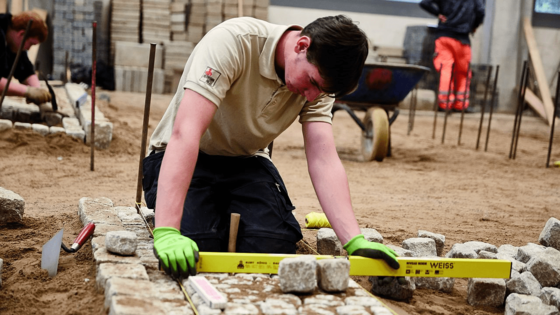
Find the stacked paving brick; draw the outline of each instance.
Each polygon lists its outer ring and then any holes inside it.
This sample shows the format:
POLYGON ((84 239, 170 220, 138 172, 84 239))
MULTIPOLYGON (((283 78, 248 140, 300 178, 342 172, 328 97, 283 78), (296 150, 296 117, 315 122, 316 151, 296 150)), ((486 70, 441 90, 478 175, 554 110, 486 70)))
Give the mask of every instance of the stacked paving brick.
MULTIPOLYGON (((115 78, 115 88, 117 91, 136 92, 146 93, 149 66, 150 44, 144 44, 124 42, 116 42, 116 49, 114 62, 115 78)), ((162 67, 163 63, 163 47, 157 44, 154 62, 152 89, 152 93, 160 94, 164 92, 164 71, 162 67)))
MULTIPOLYGON (((91 243, 97 271, 96 283, 99 290, 104 291, 105 297, 104 305, 109 314, 195 314, 186 300, 177 282, 158 269, 158 262, 153 253, 153 242, 140 216, 133 207, 115 206, 109 198, 83 198, 79 200, 78 214, 83 225, 93 222, 96 226, 91 243), (118 255, 107 250, 107 238, 117 231, 129 231, 135 233, 137 242, 135 252, 128 255, 118 255)), ((260 274, 200 273, 222 294, 228 298, 224 308, 212 309, 185 279, 183 284, 200 315, 217 314, 375 314, 379 315, 394 314, 377 299, 351 280, 346 291, 334 294, 330 294, 317 288, 310 294, 283 294, 278 275, 260 274)), ((153 211, 143 208, 143 213, 149 220, 153 215, 153 211)))
POLYGON ((54 0, 53 29, 53 48, 55 52, 53 59, 53 77, 62 79, 65 73, 66 65, 66 51, 69 55, 69 61, 70 67, 80 67, 91 68, 92 62, 92 49, 91 47, 93 30, 92 23, 95 17, 94 0, 54 0))
POLYGON ((111 45, 110 50, 111 56, 111 60, 113 60, 116 46, 116 42, 121 41, 135 43, 140 43, 140 24, 141 26, 140 15, 141 11, 140 0, 111 0, 111 32, 110 30, 111 37, 111 45))
POLYGON ((188 41, 188 36, 186 24, 186 19, 189 0, 179 0, 171 3, 170 6, 170 14, 171 24, 170 28, 171 32, 171 41, 188 41))
POLYGON ((171 0, 142 0, 142 42, 147 43, 168 43, 171 39, 171 25, 170 10, 171 0))

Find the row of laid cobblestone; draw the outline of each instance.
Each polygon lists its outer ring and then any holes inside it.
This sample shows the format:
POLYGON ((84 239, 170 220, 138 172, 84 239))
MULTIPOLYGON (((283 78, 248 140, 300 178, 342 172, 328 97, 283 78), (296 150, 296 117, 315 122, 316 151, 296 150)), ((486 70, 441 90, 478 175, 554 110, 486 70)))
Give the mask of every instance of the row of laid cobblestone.
MULTIPOLYGON (((25 104, 22 98, 6 98, 2 108, 0 123, 0 132, 13 128, 19 130, 28 130, 39 134, 43 136, 59 133, 65 133, 70 136, 89 144, 91 140, 90 134, 91 130, 91 98, 83 87, 78 84, 72 83, 68 83, 62 88, 54 88, 59 106, 59 114, 52 112, 51 104, 44 104, 40 106, 25 104), (47 122, 47 125, 30 122, 47 122), (62 124, 63 127, 55 126, 62 124)), ((99 149, 104 149, 108 148, 112 140, 113 124, 106 118, 98 107, 95 108, 95 146, 99 149)))
MULTIPOLYGON (((153 242, 140 216, 134 207, 115 206, 109 198, 81 198, 78 205, 78 215, 83 225, 92 222, 97 224, 91 242, 97 271, 96 284, 98 289, 104 292, 105 298, 104 306, 110 314, 193 314, 193 310, 187 302, 177 282, 158 269, 158 262, 153 253, 153 242), (117 242, 113 237, 123 238, 121 231, 127 231, 136 233, 136 250, 131 254, 121 255, 115 254, 118 250, 108 250, 107 240, 111 239, 109 243, 117 242)), ((212 309, 193 289, 186 279, 183 284, 200 315, 225 314, 311 314, 334 315, 370 314, 394 314, 385 305, 349 278, 346 290, 341 292, 329 293, 316 286, 310 293, 297 295, 283 292, 279 275, 257 274, 200 273, 205 277, 229 300, 224 309, 212 309)), ((143 213, 149 219, 153 215, 153 211, 144 208, 143 213)))
MULTIPOLYGON (((492 244, 476 241, 454 244, 444 257, 450 258, 485 259, 498 259, 507 260, 512 263, 512 273, 510 279, 485 279, 477 278, 469 279, 467 291, 467 303, 476 306, 493 306, 498 307, 505 304, 506 314, 556 314, 560 314, 560 220, 552 217, 546 223, 538 239, 539 244, 529 243, 525 246, 517 247, 507 244, 497 247, 492 244)), ((404 283, 400 282, 395 279, 388 283, 386 279, 381 279, 377 277, 370 277, 373 293, 398 300, 410 300, 416 288, 426 288, 446 292, 452 292, 455 282, 453 278, 438 278, 406 277, 404 283)), ((426 257, 443 256, 443 250, 445 243, 445 235, 419 230, 417 237, 404 240, 401 246, 387 245, 396 251, 399 256, 410 257, 426 257)), ((327 255, 346 255, 332 228, 321 228, 317 234, 317 247, 320 254, 327 255)), ((367 240, 383 243, 383 237, 373 229, 361 229, 367 240)))

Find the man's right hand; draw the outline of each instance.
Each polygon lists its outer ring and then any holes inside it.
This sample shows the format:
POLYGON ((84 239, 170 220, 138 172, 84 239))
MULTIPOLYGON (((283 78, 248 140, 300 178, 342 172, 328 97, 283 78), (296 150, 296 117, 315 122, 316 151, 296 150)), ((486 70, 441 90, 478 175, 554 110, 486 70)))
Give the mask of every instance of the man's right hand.
POLYGON ((34 103, 38 105, 51 101, 51 95, 49 91, 45 89, 36 87, 28 86, 25 95, 27 104, 28 103, 34 103))
POLYGON ((186 279, 190 275, 196 275, 196 263, 198 262, 199 256, 197 244, 189 238, 182 235, 179 230, 171 227, 160 227, 154 229, 154 252, 165 272, 175 279, 186 279))

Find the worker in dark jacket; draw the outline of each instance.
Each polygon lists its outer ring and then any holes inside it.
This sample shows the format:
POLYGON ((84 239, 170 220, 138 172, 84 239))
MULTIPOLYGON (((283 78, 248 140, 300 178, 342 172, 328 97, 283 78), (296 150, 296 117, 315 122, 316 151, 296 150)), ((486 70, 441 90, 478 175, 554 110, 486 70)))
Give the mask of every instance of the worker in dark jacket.
POLYGON ((439 108, 444 110, 449 109, 460 111, 469 107, 469 90, 467 82, 469 75, 468 71, 471 58, 471 51, 469 35, 474 33, 483 20, 485 13, 485 7, 484 0, 422 0, 420 6, 428 12, 438 17, 439 22, 436 33, 434 64, 436 70, 440 72, 440 81, 438 97, 439 108), (450 86, 450 78, 454 79, 450 86))
POLYGON ((48 32, 47 26, 37 13, 30 11, 26 11, 13 16, 10 14, 0 14, 0 94, 5 89, 8 77, 15 61, 17 53, 23 39, 27 25, 29 20, 34 20, 28 32, 27 39, 22 49, 17 66, 14 71, 13 76, 17 81, 11 79, 6 95, 11 96, 20 96, 26 98, 27 103, 34 103, 38 105, 51 101, 51 95, 47 89, 41 88, 39 80, 35 72, 34 67, 27 55, 27 51, 31 46, 41 43, 47 38, 48 32))

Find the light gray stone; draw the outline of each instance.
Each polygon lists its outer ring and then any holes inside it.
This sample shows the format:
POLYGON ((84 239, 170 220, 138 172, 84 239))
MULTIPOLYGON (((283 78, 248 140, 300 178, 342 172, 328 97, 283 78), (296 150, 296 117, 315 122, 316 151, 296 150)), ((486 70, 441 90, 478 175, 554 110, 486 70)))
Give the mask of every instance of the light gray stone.
POLYGON ((352 305, 369 306, 367 307, 376 306, 383 306, 383 305, 378 299, 371 296, 367 296, 359 297, 355 296, 346 297, 344 301, 346 305, 352 305))
POLYGON ((317 262, 317 281, 319 286, 323 291, 330 292, 337 292, 344 291, 348 288, 349 278, 350 262, 346 259, 322 259, 317 262))
POLYGON ((197 308, 199 315, 217 315, 222 314, 222 310, 218 309, 213 309, 204 304, 197 307, 197 308))
POLYGON ((65 133, 67 131, 62 127, 56 126, 52 126, 50 127, 49 128, 49 134, 65 133))
POLYGON ((527 295, 539 296, 542 287, 538 281, 531 273, 526 271, 522 273, 514 275, 508 280, 506 285, 508 293, 515 293, 527 295))
POLYGON ((113 225, 118 225, 113 208, 113 203, 110 199, 103 197, 97 198, 81 197, 78 203, 78 215, 83 225, 85 225, 88 223, 93 222, 97 224, 106 224, 110 225, 114 222, 116 223, 113 225), (96 216, 101 216, 101 218, 97 221, 93 218, 96 216))
POLYGON ((497 255, 496 253, 496 258, 502 260, 507 260, 511 262, 512 262, 512 270, 514 270, 520 273, 521 272, 526 269, 525 268, 526 264, 521 262, 517 260, 509 254, 507 253, 498 253, 497 255))
POLYGON ((183 301, 185 298, 179 285, 163 272, 159 275, 159 279, 155 280, 155 276, 150 278, 154 286, 154 290, 156 291, 156 295, 159 299, 169 301, 177 300, 178 301, 183 301))
POLYGON ((454 283, 454 278, 440 277, 414 277, 415 284, 417 289, 421 288, 430 289, 443 292, 450 293, 453 291, 454 283))
POLYGON ((468 279, 467 296, 467 303, 474 306, 489 306, 498 307, 503 305, 506 294, 506 285, 504 279, 473 278, 468 279))
POLYGON ((379 295, 396 300, 407 301, 411 299, 416 288, 414 281, 410 277, 405 277, 405 284, 400 284, 396 277, 390 278, 390 283, 385 283, 386 279, 381 280, 382 277, 369 277, 369 281, 370 281, 372 285, 371 292, 376 295, 379 295))
POLYGON ((154 296, 153 284, 150 281, 144 280, 124 279, 122 278, 114 277, 107 280, 105 292, 104 294, 105 298, 104 306, 106 310, 110 307, 112 299, 116 296, 131 296, 140 298, 149 299, 154 296))
POLYGON ((114 278, 123 278, 128 279, 148 281, 149 279, 146 270, 142 265, 138 264, 125 264, 105 263, 99 265, 97 269, 96 284, 98 289, 102 291, 106 289, 106 284, 109 279, 114 278))
POLYGON ((345 306, 340 306, 336 308, 336 313, 339 315, 369 315, 369 313, 366 309, 366 307, 359 305, 343 305, 345 306))
POLYGON ((317 239, 317 252, 323 255, 327 255, 340 256, 344 250, 333 229, 331 228, 321 228, 317 233, 316 239, 317 239))
POLYGON ((381 306, 372 306, 370 309, 371 312, 376 315, 394 315, 394 313, 385 307, 384 306, 380 307, 381 306))
POLYGON ((418 230, 418 237, 421 238, 430 238, 434 240, 436 245, 436 248, 437 256, 441 256, 443 254, 443 250, 445 245, 445 237, 444 235, 431 232, 422 230, 418 230))
POLYGON ((312 304, 308 304, 310 305, 304 305, 298 308, 299 315, 300 314, 311 314, 316 315, 314 314, 321 315, 334 315, 336 314, 332 311, 328 309, 328 306, 312 304))
POLYGON ((528 314, 543 315, 556 315, 560 314, 554 306, 548 305, 543 304, 541 300, 538 297, 513 293, 508 296, 505 302, 505 315, 524 315, 528 314))
POLYGON ((277 299, 267 299, 265 302, 261 303, 260 307, 263 314, 268 315, 296 315, 297 311, 296 307, 292 304, 283 300, 277 299))
MULTIPOLYGON (((113 128, 113 124, 108 121, 98 121, 96 118, 95 125, 95 131, 94 129, 95 136, 95 147, 99 149, 108 149, 112 140, 113 128)), ((91 138, 90 134, 91 132, 91 118, 89 118, 83 123, 85 134, 85 140, 86 144, 90 144, 91 138)), ((82 110, 81 113, 85 113, 82 110)))
POLYGON ((109 252, 116 254, 127 256, 133 255, 136 251, 138 239, 135 233, 128 231, 111 231, 106 234, 105 239, 105 244, 109 252))
POLYGON ((84 141, 85 136, 85 132, 83 130, 79 129, 65 129, 66 134, 71 137, 81 141, 84 141))
POLYGON ((0 188, 0 223, 9 223, 20 222, 23 218, 25 206, 25 201, 21 196, 14 192, 1 187, 0 188))
POLYGON ((134 314, 141 315, 166 315, 165 309, 161 306, 161 302, 156 299, 147 299, 139 297, 125 296, 117 296, 112 298, 110 308, 109 315, 130 315, 134 314))
POLYGON ((372 228, 360 228, 361 232, 364 236, 364 237, 367 241, 381 243, 379 244, 383 244, 383 238, 381 234, 376 230, 372 228))
POLYGON ((560 285, 560 251, 557 250, 551 247, 549 247, 544 250, 538 253, 534 254, 530 261, 526 264, 526 269, 531 272, 540 283, 544 287, 552 287, 560 285))
MULTIPOLYGON (((518 247, 508 244, 503 244, 505 245, 501 245, 498 249, 498 254, 501 254, 511 256, 509 257, 515 258, 517 255, 518 251, 518 247)), ((499 258, 497 259, 501 259, 503 258, 499 258)))
POLYGON ((265 300, 265 302, 272 300, 281 300, 288 303, 292 304, 296 308, 301 306, 302 304, 301 299, 297 296, 293 294, 270 294, 265 300))
POLYGON ((450 251, 445 255, 445 257, 450 258, 464 258, 473 259, 478 258, 478 255, 472 247, 461 243, 457 243, 452 246, 452 247, 450 251))
POLYGON ((499 252, 496 246, 488 243, 477 241, 468 241, 470 242, 465 242, 464 245, 471 247, 477 254, 481 251, 486 251, 494 253, 495 253, 499 252))
POLYGON ((539 237, 539 243, 545 246, 552 247, 560 251, 560 221, 552 216, 547 222, 539 237))
POLYGON ((32 131, 39 134, 43 136, 45 136, 49 134, 49 127, 45 125, 39 124, 32 124, 32 131))
POLYGON ((482 249, 479 253, 478 251, 478 258, 481 259, 497 259, 497 254, 495 253, 483 250, 482 249))
POLYGON ((11 129, 13 126, 12 121, 5 119, 0 119, 0 132, 11 129))
POLYGON ((66 117, 64 118, 63 118, 62 122, 64 129, 73 129, 82 130, 79 120, 76 118, 70 117, 66 117))
POLYGON ((305 298, 303 302, 303 305, 314 305, 321 306, 319 305, 330 307, 335 307, 345 305, 344 301, 339 297, 334 295, 319 294, 314 296, 305 298))
POLYGON ((259 310, 255 305, 249 304, 245 304, 227 303, 227 305, 224 311, 223 310, 223 314, 228 315, 255 315, 259 314, 259 310))
POLYGON ((30 123, 19 122, 15 122, 13 126, 14 129, 19 130, 32 130, 32 124, 30 123))
POLYGON ((280 261, 278 270, 278 274, 280 279, 280 287, 283 292, 287 292, 308 293, 313 291, 317 285, 317 278, 316 274, 317 270, 317 262, 314 256, 299 256, 301 257, 290 258, 286 258, 280 261))
POLYGON ((560 288, 548 287, 542 287, 540 294, 539 292, 539 297, 544 304, 554 306, 560 310, 560 288))
POLYGON ((437 256, 436 244, 434 240, 430 238, 409 238, 411 239, 404 240, 402 244, 403 248, 411 251, 414 253, 414 257, 430 257, 437 256))
POLYGON ((403 248, 399 246, 388 244, 390 245, 385 245, 389 248, 396 252, 396 254, 400 257, 414 257, 414 253, 411 251, 403 248))
POLYGON ((529 243, 526 245, 518 248, 518 252, 516 257, 516 260, 526 263, 535 255, 545 250, 545 246, 540 245, 532 243, 529 243))

